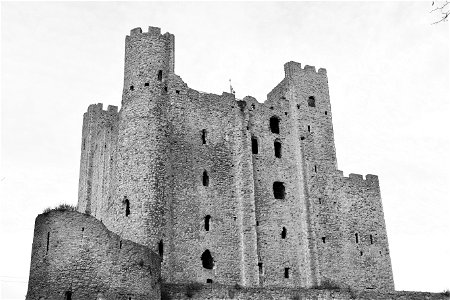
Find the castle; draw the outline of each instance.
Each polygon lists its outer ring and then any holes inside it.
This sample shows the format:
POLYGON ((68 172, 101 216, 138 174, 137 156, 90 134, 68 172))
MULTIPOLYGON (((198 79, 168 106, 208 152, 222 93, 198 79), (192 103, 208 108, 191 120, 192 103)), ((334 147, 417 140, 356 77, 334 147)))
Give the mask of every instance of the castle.
POLYGON ((240 101, 231 92, 220 95, 204 93, 190 88, 174 71, 174 36, 169 33, 161 34, 160 28, 150 27, 147 33, 136 27, 126 36, 124 82, 121 110, 111 105, 104 111, 101 104, 90 105, 83 118, 78 205, 78 211, 53 211, 39 215, 36 220, 28 294, 26 299, 95 299, 155 299, 159 299, 161 282, 174 285, 195 282, 268 289, 276 287, 290 289, 316 287, 328 283, 363 291, 395 292, 378 176, 350 174, 347 178, 337 168, 331 108, 326 70, 290 61, 284 65, 285 76, 261 104, 249 95, 240 101))

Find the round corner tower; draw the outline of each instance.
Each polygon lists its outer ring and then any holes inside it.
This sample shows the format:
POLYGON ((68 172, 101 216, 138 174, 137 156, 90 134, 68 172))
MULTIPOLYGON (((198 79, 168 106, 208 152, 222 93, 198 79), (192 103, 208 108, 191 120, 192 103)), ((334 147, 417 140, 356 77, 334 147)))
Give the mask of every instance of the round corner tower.
POLYGON ((166 137, 167 119, 165 109, 167 102, 167 83, 169 75, 174 72, 174 35, 167 33, 161 35, 160 28, 150 27, 147 33, 143 33, 140 27, 130 31, 130 35, 126 36, 125 47, 124 86, 119 122, 115 176, 116 174, 114 198, 111 209, 115 211, 115 218, 112 222, 121 236, 156 250, 161 237, 161 229, 164 210, 164 187, 166 180, 166 137))

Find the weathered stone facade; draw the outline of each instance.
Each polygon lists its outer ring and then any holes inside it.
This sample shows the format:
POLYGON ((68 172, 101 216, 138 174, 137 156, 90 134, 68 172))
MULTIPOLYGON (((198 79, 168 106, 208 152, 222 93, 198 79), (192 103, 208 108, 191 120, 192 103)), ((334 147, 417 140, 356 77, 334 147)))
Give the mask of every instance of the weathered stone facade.
MULTIPOLYGON (((190 88, 174 72, 174 35, 167 33, 161 35, 159 28, 151 27, 144 34, 140 28, 133 29, 125 41, 125 68, 122 107, 109 106, 105 112, 100 104, 90 105, 83 120, 78 209, 80 213, 89 214, 99 220, 116 235, 108 234, 116 239, 127 239, 159 254, 161 258, 161 277, 166 284, 204 283, 209 282, 255 288, 260 287, 309 288, 331 282, 336 285, 362 291, 392 292, 394 288, 389 249, 377 176, 351 174, 347 178, 337 168, 331 108, 326 70, 291 62, 285 64, 285 78, 270 92, 264 104, 249 96, 239 101, 231 92, 220 95, 203 93, 190 88)), ((43 246, 33 246, 32 271, 46 272, 34 259, 43 246)), ((43 229, 37 224, 35 243, 46 237, 40 235, 54 228, 43 229)), ((76 220, 83 222, 89 217, 80 214, 70 224, 80 227, 76 220)), ((152 285, 147 292, 152 293, 157 290, 152 285)), ((147 274, 149 282, 154 278, 147 274)))
POLYGON ((120 299, 127 300, 160 299, 160 257, 146 247, 124 239, 108 230, 100 221, 91 216, 72 211, 52 211, 40 215, 36 218, 31 260, 30 275, 26 300, 81 299, 120 299))

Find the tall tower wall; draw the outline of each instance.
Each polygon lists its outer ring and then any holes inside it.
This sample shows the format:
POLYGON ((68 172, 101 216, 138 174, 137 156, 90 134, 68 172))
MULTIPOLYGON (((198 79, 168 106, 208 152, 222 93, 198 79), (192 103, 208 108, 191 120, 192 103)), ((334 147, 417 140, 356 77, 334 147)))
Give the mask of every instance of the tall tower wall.
POLYGON ((161 238, 161 231, 165 202, 164 188, 167 181, 166 172, 168 163, 167 158, 166 131, 167 127, 166 106, 168 102, 167 91, 167 78, 174 68, 174 36, 168 33, 161 35, 159 28, 150 27, 146 34, 139 28, 131 30, 125 41, 125 59, 124 82, 122 105, 120 112, 118 134, 114 194, 109 210, 108 227, 126 238, 147 246, 154 250, 158 250, 158 243, 161 238))

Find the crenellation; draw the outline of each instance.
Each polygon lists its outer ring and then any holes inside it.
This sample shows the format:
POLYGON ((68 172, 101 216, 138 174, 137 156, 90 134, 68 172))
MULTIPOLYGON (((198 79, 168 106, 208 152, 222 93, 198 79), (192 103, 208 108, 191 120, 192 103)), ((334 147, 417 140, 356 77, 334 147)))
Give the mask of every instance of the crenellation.
MULTIPOLYGON (((302 288, 306 289, 331 281, 341 287, 350 287, 355 290, 394 291, 394 284, 378 179, 376 175, 349 174, 346 178, 338 168, 326 69, 289 61, 284 66, 285 76, 267 95, 267 100, 261 104, 251 95, 238 100, 233 93, 211 94, 192 89, 174 71, 174 34, 161 34, 160 28, 150 26, 146 34, 139 28, 132 29, 125 40, 124 82, 121 108, 109 105, 105 112, 101 103, 90 105, 83 118, 78 209, 87 220, 102 220, 105 241, 125 253, 130 243, 160 259, 153 275, 169 284, 208 283, 266 289, 276 286, 286 289, 302 288)), ((131 280, 113 272, 103 289, 131 280)), ((85 228, 81 236, 88 235, 95 226, 89 226, 78 214, 72 225, 85 228)), ((133 272, 147 276, 143 269, 156 263, 144 261, 130 267, 133 272)), ((76 251, 93 253, 82 257, 83 262, 101 250, 84 245, 80 251, 74 243, 76 251)), ((123 263, 123 257, 112 256, 111 261, 123 263)), ((41 250, 43 233, 36 240, 41 250)), ((75 267, 86 268, 85 264, 72 262, 75 267)), ((157 291, 157 285, 150 283, 151 292, 157 291)), ((139 288, 137 279, 131 286, 139 288)), ((67 266, 67 257, 60 257, 67 266)), ((33 251, 32 266, 36 263, 33 251)))

